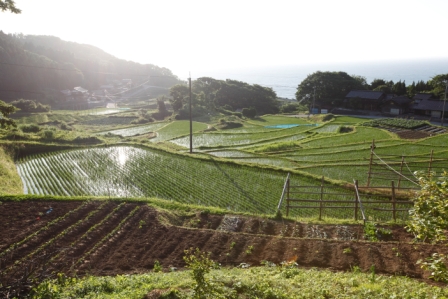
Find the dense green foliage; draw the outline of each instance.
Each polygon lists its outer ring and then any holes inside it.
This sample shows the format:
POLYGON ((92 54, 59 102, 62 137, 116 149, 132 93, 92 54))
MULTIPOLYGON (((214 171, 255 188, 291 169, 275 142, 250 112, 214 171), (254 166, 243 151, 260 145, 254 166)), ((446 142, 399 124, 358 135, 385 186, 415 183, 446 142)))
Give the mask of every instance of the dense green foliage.
POLYGON ((321 103, 335 104, 340 102, 350 90, 366 89, 365 84, 356 77, 353 77, 344 72, 323 72, 319 71, 307 76, 297 87, 296 98, 299 102, 303 101, 306 103, 311 103, 315 100, 321 103))
POLYGON ((33 100, 29 100, 19 99, 21 100, 16 100, 11 102, 11 105, 13 105, 21 111, 19 112, 46 112, 50 111, 50 106, 48 105, 44 105, 40 103, 33 100))
POLYGON ((409 231, 413 233, 416 239, 425 242, 425 241, 435 243, 446 240, 446 235, 445 231, 448 226, 448 173, 444 172, 441 177, 435 177, 434 172, 429 176, 422 173, 419 174, 419 181, 421 188, 414 200, 414 208, 410 211, 411 219, 407 227, 409 231))
POLYGON ((10 114, 15 112, 17 110, 16 109, 13 105, 7 104, 4 102, 0 100, 0 129, 12 126, 15 127, 16 125, 14 121, 8 117, 10 114))
POLYGON ((431 93, 437 98, 444 98, 446 86, 446 80, 448 80, 448 74, 440 74, 435 76, 426 82, 421 80, 416 83, 414 82, 407 86, 405 82, 400 81, 396 82, 376 78, 369 85, 363 76, 349 75, 343 72, 324 72, 318 71, 307 76, 298 86, 296 94, 297 101, 307 104, 311 107, 312 103, 317 103, 321 106, 329 107, 355 107, 353 102, 351 106, 342 101, 351 90, 368 90, 377 91, 398 96, 407 96, 411 98, 418 93, 431 93))
POLYGON ((415 129, 429 124, 428 123, 427 121, 408 119, 407 119, 385 118, 383 119, 376 119, 369 121, 363 123, 363 126, 380 127, 394 127, 406 129, 415 129))
MULTIPOLYGON (((276 93, 270 88, 263 87, 257 84, 251 85, 247 83, 229 79, 225 80, 218 80, 208 77, 199 78, 192 83, 192 104, 194 108, 203 107, 204 111, 217 110, 223 109, 233 111, 246 108, 255 110, 248 117, 252 116, 254 112, 260 114, 276 113, 279 112, 279 105, 276 100, 277 98, 276 93)), ((185 85, 177 85, 170 88, 171 102, 174 111, 178 111, 189 102, 189 88, 185 85)))

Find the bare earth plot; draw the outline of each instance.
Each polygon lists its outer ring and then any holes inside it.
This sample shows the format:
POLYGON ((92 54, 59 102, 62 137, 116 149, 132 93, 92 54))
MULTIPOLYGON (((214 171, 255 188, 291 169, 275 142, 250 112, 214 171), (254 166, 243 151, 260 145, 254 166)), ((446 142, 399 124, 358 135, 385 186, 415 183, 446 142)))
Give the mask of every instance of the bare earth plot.
POLYGON ((72 202, 54 201, 34 201, 12 202, 5 201, 1 204, 0 227, 6 228, 1 230, 0 263, 0 278, 3 283, 22 277, 39 258, 44 256, 46 260, 39 265, 50 271, 81 274, 103 275, 128 274, 146 272, 152 269, 156 260, 166 269, 170 267, 184 267, 183 255, 186 248, 195 247, 212 253, 211 258, 225 266, 234 266, 244 262, 256 267, 264 260, 276 263, 293 259, 302 267, 317 267, 345 271, 357 266, 366 271, 374 264, 377 273, 406 275, 427 280, 427 274, 416 264, 417 260, 430 256, 434 252, 448 254, 448 247, 444 245, 414 244, 411 236, 398 226, 389 227, 393 232, 389 238, 378 242, 368 242, 363 239, 362 226, 352 225, 318 225, 233 215, 214 215, 202 212, 180 217, 167 212, 159 211, 143 203, 131 203, 108 201, 76 201, 72 202))

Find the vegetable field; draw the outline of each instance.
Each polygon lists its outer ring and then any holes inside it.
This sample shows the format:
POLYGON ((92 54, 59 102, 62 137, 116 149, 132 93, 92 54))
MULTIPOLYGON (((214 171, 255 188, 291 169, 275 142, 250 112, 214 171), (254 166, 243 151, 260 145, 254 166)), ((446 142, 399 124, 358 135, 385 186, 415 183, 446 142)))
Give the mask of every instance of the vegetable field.
MULTIPOLYGON (((236 266, 242 263, 259 266, 262 260, 277 264, 291 260, 301 267, 330 268, 341 271, 350 271, 355 263, 359 271, 367 272, 374 264, 378 273, 393 275, 398 272, 409 277, 427 278, 425 271, 415 265, 417 260, 435 251, 446 254, 448 250, 446 245, 415 244, 410 242, 411 236, 402 227, 392 226, 389 242, 349 242, 353 240, 363 240, 362 226, 352 225, 324 225, 308 224, 290 221, 280 221, 237 215, 219 215, 203 212, 192 213, 188 216, 177 217, 175 212, 151 207, 143 202, 74 200, 45 201, 41 199, 34 201, 3 201, 0 213, 0 226, 7 229, 0 230, 0 296, 23 290, 17 280, 28 283, 39 282, 55 273, 62 273, 80 278, 86 274, 98 276, 112 276, 148 272, 154 269, 156 264, 168 271, 184 267, 184 250, 193 246, 212 253, 210 258, 225 266, 236 266)), ((113 285, 79 286, 72 290, 71 298, 81 298, 87 294, 96 295, 107 287, 107 295, 112 295, 121 287, 113 285)), ((297 273, 291 276, 284 276, 283 280, 295 277, 297 273)), ((136 280, 136 276, 127 276, 130 280, 136 280)), ((346 286, 356 286, 350 280, 346 286)), ((130 289, 141 289, 139 285, 130 289)), ((142 294, 131 297, 141 298, 142 294)), ((297 287, 296 293, 302 289, 297 287)))

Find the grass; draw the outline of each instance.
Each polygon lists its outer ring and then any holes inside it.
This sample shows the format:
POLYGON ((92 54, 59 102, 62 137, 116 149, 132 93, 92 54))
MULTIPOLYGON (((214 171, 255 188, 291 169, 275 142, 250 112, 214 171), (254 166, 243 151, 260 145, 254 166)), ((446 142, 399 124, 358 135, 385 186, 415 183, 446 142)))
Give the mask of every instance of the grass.
MULTIPOLYGON (((231 268, 224 268, 212 271, 205 277, 213 282, 210 292, 220 292, 224 298, 281 298, 285 299, 324 298, 422 298, 445 298, 448 294, 448 289, 422 283, 406 277, 374 275, 357 271, 345 273, 326 270, 308 269, 299 269, 295 267, 268 266, 247 269, 231 268)), ((42 283, 39 287, 40 293, 33 298, 43 298, 51 292, 55 298, 115 298, 138 299, 143 298, 152 291, 158 291, 165 294, 163 298, 191 298, 195 283, 189 270, 163 273, 149 273, 137 275, 119 275, 112 277, 98 277, 88 276, 83 278, 59 279, 60 283, 55 280, 42 283)), ((218 296, 210 294, 212 298, 218 296)))
POLYGON ((16 169, 13 158, 10 151, 9 151, 4 147, 0 146, 0 190, 0 194, 23 194, 23 188, 22 183, 16 169))

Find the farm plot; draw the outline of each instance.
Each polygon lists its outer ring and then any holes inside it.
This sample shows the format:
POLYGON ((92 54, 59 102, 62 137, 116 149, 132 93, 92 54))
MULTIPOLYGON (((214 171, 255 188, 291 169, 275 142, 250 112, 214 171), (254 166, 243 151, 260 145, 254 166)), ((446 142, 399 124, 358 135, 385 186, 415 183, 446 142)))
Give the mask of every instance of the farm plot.
POLYGON ((356 127, 356 131, 351 133, 336 135, 332 135, 319 138, 314 138, 310 140, 303 143, 303 147, 315 148, 327 146, 336 146, 353 143, 366 142, 370 142, 374 139, 380 141, 389 140, 394 137, 388 132, 381 130, 372 128, 364 127, 356 127))
POLYGON ((138 118, 134 116, 113 117, 111 116, 107 117, 103 117, 99 118, 98 117, 93 119, 81 122, 80 125, 84 125, 103 126, 124 125, 128 125, 134 120, 138 118))
MULTIPOLYGON (((308 130, 311 128, 302 126, 303 127, 297 127, 285 129, 280 129, 272 131, 247 134, 213 133, 201 133, 193 135, 193 148, 212 148, 221 147, 244 146, 266 142, 270 142, 285 141, 289 139, 299 139, 304 138, 303 132, 308 130)), ((169 140, 171 142, 184 147, 189 147, 189 136, 169 140)))
POLYGON ((268 126, 282 124, 311 124, 305 118, 293 117, 289 117, 274 115, 270 115, 268 116, 263 116, 262 118, 258 118, 250 120, 249 123, 252 124, 262 126, 268 126))
MULTIPOLYGON (((190 126, 189 121, 175 121, 163 127, 157 131, 157 136, 151 139, 152 142, 159 142, 169 140, 173 138, 186 135, 190 133, 190 126)), ((201 131, 207 129, 208 125, 204 123, 197 122, 193 122, 193 132, 201 131)))
MULTIPOLYGON (((273 213, 282 190, 286 173, 271 170, 217 162, 213 160, 206 161, 164 153, 158 151, 127 146, 116 146, 114 147, 77 150, 42 154, 28 157, 17 164, 24 186, 24 192, 28 194, 71 195, 91 195, 139 197, 149 196, 189 203, 220 207, 238 211, 248 211, 256 213, 273 213)), ((313 184, 312 180, 294 175, 293 180, 298 184, 302 183, 313 184)))
MULTIPOLYGON (((362 225, 327 225, 307 224, 291 221, 277 221, 261 218, 232 215, 219 216, 208 213, 197 213, 181 218, 162 210, 156 210, 145 204, 120 201, 90 201, 80 202, 73 212, 71 201, 48 202, 40 201, 41 205, 30 213, 28 208, 37 202, 24 202, 19 203, 3 202, 3 210, 10 214, 17 212, 24 216, 13 223, 24 228, 31 221, 41 226, 32 226, 21 238, 5 240, 5 250, 0 250, 0 296, 5 286, 15 286, 16 279, 26 277, 39 283, 42 274, 59 273, 80 276, 87 274, 99 276, 148 272, 152 270, 156 260, 166 269, 170 267, 184 267, 183 255, 185 250, 191 247, 197 247, 212 253, 211 258, 223 265, 235 266, 245 262, 257 267, 264 259, 278 264, 296 255, 297 264, 303 267, 315 267, 349 271, 355 262, 362 271, 367 271, 373 263, 379 273, 390 274, 400 273, 412 277, 427 278, 427 274, 415 264, 417 260, 436 251, 446 254, 446 245, 410 244, 411 237, 403 228, 392 226, 389 241, 373 242, 350 242, 363 239, 362 225), (35 221, 35 211, 43 212, 51 206, 54 214, 35 221), (230 219, 239 224, 232 227, 230 219), (350 254, 346 254, 346 248, 350 248, 350 254), (251 254, 246 253, 251 247, 251 254), (167 220, 160 222, 161 217, 167 220)), ((0 226, 4 226, 6 218, 0 218, 0 226)), ((79 293, 75 297, 83 296, 79 293)))
POLYGON ((313 129, 312 132, 323 133, 336 133, 339 131, 340 125, 331 124, 328 124, 321 126, 316 129, 313 129))
POLYGON ((147 133, 156 131, 161 128, 167 125, 166 123, 155 123, 147 125, 130 127, 130 128, 117 129, 117 130, 104 131, 100 133, 97 133, 103 135, 108 133, 116 135, 120 135, 124 137, 128 137, 147 133))

